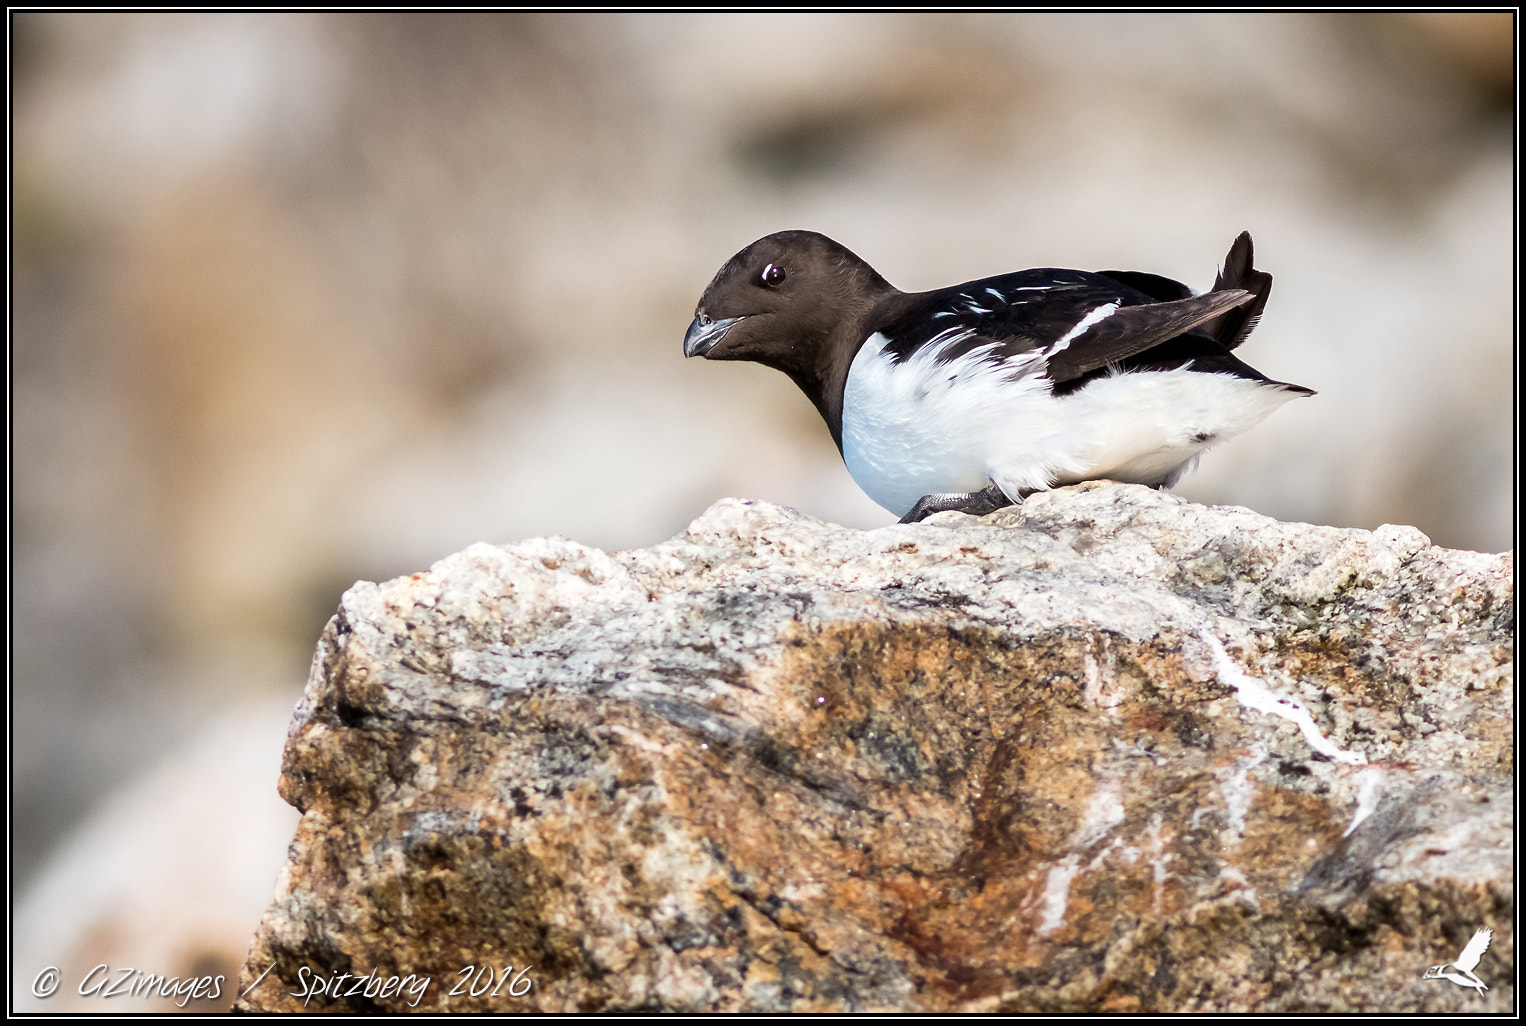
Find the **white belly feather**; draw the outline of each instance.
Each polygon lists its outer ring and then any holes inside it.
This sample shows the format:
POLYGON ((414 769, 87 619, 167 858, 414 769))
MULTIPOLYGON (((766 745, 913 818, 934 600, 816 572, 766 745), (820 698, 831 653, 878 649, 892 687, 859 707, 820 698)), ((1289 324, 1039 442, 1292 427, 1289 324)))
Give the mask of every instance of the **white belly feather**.
POLYGON ((1250 428, 1297 394, 1279 387, 1230 375, 1179 370, 1117 373, 1099 378, 1067 397, 1052 396, 1041 355, 1000 364, 981 358, 981 349, 941 365, 935 359, 939 346, 925 346, 900 365, 883 352, 887 339, 877 333, 867 340, 852 363, 845 387, 842 433, 844 461, 855 480, 874 501, 900 517, 925 494, 976 492, 993 480, 1011 498, 1026 490, 1099 478, 1147 484, 1172 484, 1204 449, 1250 428))

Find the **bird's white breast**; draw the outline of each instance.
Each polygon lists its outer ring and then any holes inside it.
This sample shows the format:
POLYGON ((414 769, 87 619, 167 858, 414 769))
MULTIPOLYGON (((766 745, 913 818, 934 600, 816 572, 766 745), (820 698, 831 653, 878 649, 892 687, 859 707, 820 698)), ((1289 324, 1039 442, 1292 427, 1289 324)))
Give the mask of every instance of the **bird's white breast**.
POLYGON ((1068 396, 1053 396, 1041 353, 997 362, 986 347, 941 364, 936 359, 940 344, 925 345, 899 365, 884 350, 888 340, 876 332, 857 353, 846 382, 842 423, 843 457, 852 476, 873 500, 898 516, 906 514, 923 494, 976 492, 993 480, 1007 495, 1099 478, 1150 484, 1173 484, 1203 449, 1253 426, 1296 394, 1274 385, 1229 375, 1195 372, 1186 367, 1168 371, 1117 373, 1099 378, 1068 396))
MULTIPOLYGON (((1024 368, 1009 363, 1004 374, 977 350, 947 363, 936 362, 939 345, 923 346, 903 363, 896 364, 884 350, 888 340, 877 332, 864 343, 851 366, 845 388, 842 429, 844 459, 852 476, 872 499, 898 516, 904 514, 925 494, 978 491, 990 481, 990 457, 1006 438, 1042 438, 1063 425, 1046 407, 1049 384, 1039 373, 1020 374, 1024 368)), ((1035 357, 1029 370, 1042 372, 1042 360, 1035 357)))

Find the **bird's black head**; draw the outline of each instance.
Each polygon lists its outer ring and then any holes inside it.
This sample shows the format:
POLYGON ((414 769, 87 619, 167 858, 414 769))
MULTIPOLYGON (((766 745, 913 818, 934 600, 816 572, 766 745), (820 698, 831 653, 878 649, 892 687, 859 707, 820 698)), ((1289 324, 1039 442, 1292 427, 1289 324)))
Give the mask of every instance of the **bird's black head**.
POLYGON ((895 290, 866 263, 832 239, 811 231, 784 231, 762 238, 737 254, 722 267, 703 294, 684 342, 684 355, 731 360, 751 360, 781 369, 795 377, 818 362, 818 354, 834 331, 854 323, 860 315, 895 290))

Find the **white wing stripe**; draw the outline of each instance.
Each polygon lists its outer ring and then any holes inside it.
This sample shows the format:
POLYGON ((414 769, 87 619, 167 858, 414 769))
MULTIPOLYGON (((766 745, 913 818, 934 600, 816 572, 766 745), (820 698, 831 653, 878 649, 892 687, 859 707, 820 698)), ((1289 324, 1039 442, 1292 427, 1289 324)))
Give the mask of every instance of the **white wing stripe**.
POLYGON ((1064 350, 1075 338, 1119 309, 1119 303, 1109 303, 1092 310, 1065 335, 1046 351, 1046 356, 1051 356, 1064 350))

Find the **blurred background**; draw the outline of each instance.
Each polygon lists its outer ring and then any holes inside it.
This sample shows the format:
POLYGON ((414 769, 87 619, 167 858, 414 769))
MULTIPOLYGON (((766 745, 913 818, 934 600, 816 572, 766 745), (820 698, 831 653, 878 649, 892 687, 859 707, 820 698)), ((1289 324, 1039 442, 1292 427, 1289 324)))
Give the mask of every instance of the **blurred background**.
POLYGON ((850 247, 901 289, 920 290, 1032 266, 1145 269, 1206 289, 1235 234, 1247 228, 1276 284, 1266 316, 1242 355, 1265 374, 1319 390, 1209 455, 1178 492, 1291 520, 1354 527, 1413 523, 1440 545, 1494 551, 1514 545, 1514 23, 1512 14, 1164 15, 59 14, 12 13, 13 857, 15 1008, 133 1011, 153 1004, 75 996, 73 986, 96 963, 177 976, 224 973, 223 1008, 296 823, 274 792, 285 728, 320 630, 350 582, 416 572, 471 543, 556 534, 608 549, 664 541, 721 496, 763 497, 854 528, 893 522, 857 491, 813 408, 784 376, 754 365, 684 362, 679 345, 701 291, 726 258, 759 236, 788 227, 818 229, 850 247), (60 996, 39 1003, 25 993, 45 965, 65 970, 60 996))

